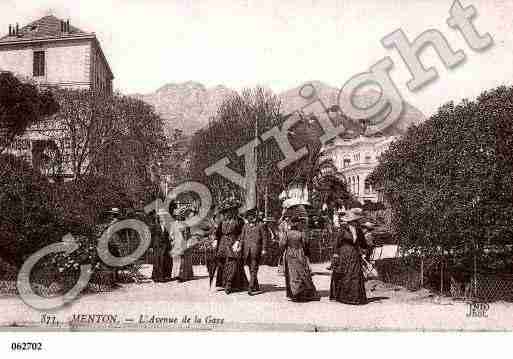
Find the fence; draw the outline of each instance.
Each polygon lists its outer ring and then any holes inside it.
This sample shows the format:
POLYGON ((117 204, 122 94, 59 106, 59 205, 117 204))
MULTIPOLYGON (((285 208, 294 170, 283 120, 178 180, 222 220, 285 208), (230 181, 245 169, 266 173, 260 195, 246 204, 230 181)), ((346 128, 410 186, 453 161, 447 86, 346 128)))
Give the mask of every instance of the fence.
MULTIPOLYGON (((64 274, 60 273, 54 268, 47 267, 45 268, 36 268, 31 275, 31 281, 33 290, 37 293, 43 296, 49 297, 62 294, 74 286, 78 279, 78 273, 64 274)), ((94 272, 88 285, 85 291, 92 292, 105 292, 113 290, 119 280, 113 270, 103 270, 94 272)), ((0 260, 0 295, 14 295, 18 294, 16 285, 17 275, 17 269, 0 260)))
MULTIPOLYGON (((331 243, 332 235, 326 230, 315 229, 308 232, 308 239, 310 254, 310 259, 311 263, 320 263, 330 261, 332 252, 331 243)), ((194 265, 205 265, 208 260, 212 259, 215 255, 213 248, 208 243, 204 243, 193 250, 192 255, 194 265)), ((277 265, 282 252, 277 241, 272 241, 267 244, 266 256, 263 259, 263 264, 273 266, 277 265)))
POLYGON ((375 261, 375 265, 380 277, 383 282, 405 287, 410 290, 417 290, 421 288, 426 288, 437 293, 459 299, 468 300, 477 300, 485 302, 499 301, 500 300, 513 302, 513 275, 489 270, 477 264, 468 266, 455 265, 444 259, 438 258, 389 258, 375 261))

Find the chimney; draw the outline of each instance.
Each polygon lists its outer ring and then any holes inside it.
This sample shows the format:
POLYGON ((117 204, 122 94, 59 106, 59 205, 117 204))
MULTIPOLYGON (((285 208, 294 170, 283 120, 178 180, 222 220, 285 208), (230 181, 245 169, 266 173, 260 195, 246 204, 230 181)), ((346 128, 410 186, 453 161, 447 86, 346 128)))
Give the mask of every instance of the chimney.
POLYGON ((10 23, 9 26, 9 36, 12 36, 12 27, 10 23))
POLYGON ((64 24, 63 20, 60 20, 61 33, 62 32, 64 32, 64 24))
POLYGON ((16 36, 19 36, 19 25, 17 22, 16 27, 16 36))
POLYGON ((66 30, 69 34, 70 30, 70 20, 68 19, 66 23, 66 30))

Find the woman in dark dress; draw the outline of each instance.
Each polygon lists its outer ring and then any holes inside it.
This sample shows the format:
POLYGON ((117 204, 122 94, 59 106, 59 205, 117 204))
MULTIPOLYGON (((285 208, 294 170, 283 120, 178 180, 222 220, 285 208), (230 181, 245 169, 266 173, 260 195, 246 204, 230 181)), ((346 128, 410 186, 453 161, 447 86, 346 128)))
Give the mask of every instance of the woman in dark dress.
POLYGON ((320 299, 312 279, 307 256, 308 253, 305 232, 307 214, 304 206, 299 205, 294 208, 290 209, 290 229, 286 230, 280 240, 280 246, 285 249, 283 258, 287 297, 293 301, 302 302, 316 300, 320 299))
POLYGON ((153 228, 152 234, 154 261, 153 265, 152 278, 154 282, 166 282, 171 280, 171 276, 173 264, 170 254, 171 247, 169 233, 165 225, 166 221, 165 218, 170 214, 161 208, 158 212, 158 218, 153 228))
POLYGON ((346 223, 337 234, 335 241, 335 253, 334 257, 335 261, 332 274, 330 290, 330 300, 335 300, 342 303, 348 304, 359 305, 368 303, 365 288, 365 280, 362 268, 362 262, 360 248, 366 248, 365 238, 358 222, 357 221, 360 217, 356 210, 349 210, 340 218, 346 223))
POLYGON ((227 295, 237 291, 243 291, 248 289, 249 284, 244 270, 242 258, 242 246, 239 239, 245 222, 237 214, 239 206, 236 202, 229 202, 221 205, 220 212, 222 218, 216 230, 215 237, 217 268, 216 286, 224 288, 227 295))

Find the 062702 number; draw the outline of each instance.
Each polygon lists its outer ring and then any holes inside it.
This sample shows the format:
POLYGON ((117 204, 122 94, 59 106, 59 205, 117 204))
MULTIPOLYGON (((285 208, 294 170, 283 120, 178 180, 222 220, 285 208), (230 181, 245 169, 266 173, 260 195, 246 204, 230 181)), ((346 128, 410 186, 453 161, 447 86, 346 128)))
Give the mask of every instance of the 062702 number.
POLYGON ((11 345, 11 350, 14 351, 41 351, 42 349, 42 343, 40 342, 13 342, 11 345))

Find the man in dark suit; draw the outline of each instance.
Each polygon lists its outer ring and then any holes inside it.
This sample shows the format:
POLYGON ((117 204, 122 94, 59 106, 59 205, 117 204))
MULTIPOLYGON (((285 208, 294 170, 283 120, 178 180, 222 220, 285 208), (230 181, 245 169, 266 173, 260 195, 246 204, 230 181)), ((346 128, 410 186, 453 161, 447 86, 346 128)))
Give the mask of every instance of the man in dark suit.
POLYGON ((241 240, 243 251, 243 258, 245 263, 249 265, 250 275, 250 281, 248 293, 249 295, 253 295, 260 291, 257 275, 259 266, 262 258, 266 253, 269 231, 266 224, 260 221, 256 213, 251 212, 247 217, 248 221, 244 226, 241 236, 241 240))

